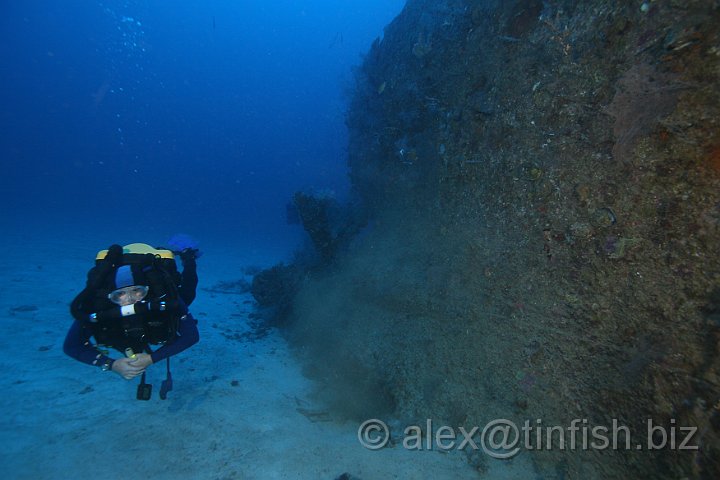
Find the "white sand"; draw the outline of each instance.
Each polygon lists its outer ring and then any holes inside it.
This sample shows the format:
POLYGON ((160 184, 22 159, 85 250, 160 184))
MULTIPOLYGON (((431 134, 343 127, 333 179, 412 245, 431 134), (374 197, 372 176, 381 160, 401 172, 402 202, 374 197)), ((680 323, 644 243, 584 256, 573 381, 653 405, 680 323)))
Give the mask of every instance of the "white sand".
MULTIPOLYGON (((200 289, 192 310, 200 322, 201 343, 173 358, 174 389, 163 402, 158 395, 165 363, 151 367, 148 380, 154 384, 153 398, 146 402, 134 400, 137 381, 126 381, 114 374, 76 362, 62 353, 62 342, 71 321, 67 305, 82 286, 96 250, 107 246, 80 234, 51 245, 31 243, 40 236, 14 230, 2 239, 0 312, 4 333, 0 338, 2 375, 0 464, 5 479, 136 478, 249 479, 334 479, 345 471, 362 480, 396 478, 401 479, 532 478, 526 454, 510 462, 488 459, 489 473, 480 475, 466 463, 464 453, 405 451, 401 446, 375 451, 366 450, 357 442, 357 424, 312 420, 298 410, 322 413, 323 407, 310 401, 312 387, 281 337, 275 332, 257 342, 232 340, 222 335, 249 331, 246 315, 252 311, 251 296, 204 292, 219 281, 239 280, 241 267, 255 264, 265 266, 276 262, 279 251, 235 248, 235 255, 219 255, 227 245, 203 245, 206 253, 200 260, 200 289), (13 307, 36 305, 38 310, 12 312, 13 307)), ((56 239, 62 236, 59 231, 41 236, 56 239)))

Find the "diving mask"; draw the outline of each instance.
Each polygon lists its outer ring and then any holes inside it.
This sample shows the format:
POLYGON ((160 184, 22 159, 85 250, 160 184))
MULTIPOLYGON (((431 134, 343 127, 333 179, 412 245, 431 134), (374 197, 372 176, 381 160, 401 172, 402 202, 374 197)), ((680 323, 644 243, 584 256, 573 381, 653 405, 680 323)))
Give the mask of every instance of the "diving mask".
POLYGON ((115 290, 108 295, 108 299, 119 306, 126 306, 134 304, 143 300, 147 295, 149 291, 149 287, 140 285, 132 285, 115 290))

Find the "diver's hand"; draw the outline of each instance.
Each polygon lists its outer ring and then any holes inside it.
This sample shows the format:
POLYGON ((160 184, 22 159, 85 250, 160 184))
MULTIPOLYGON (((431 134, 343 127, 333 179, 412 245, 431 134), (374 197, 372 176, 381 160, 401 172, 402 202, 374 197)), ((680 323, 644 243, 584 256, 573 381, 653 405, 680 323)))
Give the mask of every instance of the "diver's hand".
POLYGON ((143 371, 149 366, 153 364, 151 355, 144 353, 140 353, 128 359, 131 365, 141 368, 143 371))
POLYGON ((186 248, 179 252, 179 254, 182 260, 186 260, 190 259, 194 260, 200 257, 202 254, 199 249, 195 248, 186 248))
POLYGON ((118 374, 127 380, 132 379, 140 375, 145 371, 145 367, 139 365, 133 364, 136 359, 128 358, 119 358, 113 362, 112 371, 118 374))
POLYGON ((194 248, 186 248, 181 251, 177 253, 180 257, 184 267, 191 266, 196 266, 196 261, 202 254, 201 250, 194 248))

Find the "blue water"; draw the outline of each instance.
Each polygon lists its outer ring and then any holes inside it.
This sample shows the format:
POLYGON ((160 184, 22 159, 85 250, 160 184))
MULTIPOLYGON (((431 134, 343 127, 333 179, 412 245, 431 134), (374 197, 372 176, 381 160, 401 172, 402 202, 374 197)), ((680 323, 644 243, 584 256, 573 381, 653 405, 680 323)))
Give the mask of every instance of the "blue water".
POLYGON ((352 68, 403 6, 403 0, 133 1, 100 0, 87 2, 48 0, 40 2, 4 1, 0 18, 0 101, 1 217, 7 230, 59 223, 76 232, 103 232, 97 240, 136 241, 142 232, 151 232, 159 240, 181 230, 202 237, 240 235, 281 241, 290 249, 303 233, 285 222, 285 205, 296 190, 332 190, 340 199, 347 195, 345 110, 353 79, 352 68))

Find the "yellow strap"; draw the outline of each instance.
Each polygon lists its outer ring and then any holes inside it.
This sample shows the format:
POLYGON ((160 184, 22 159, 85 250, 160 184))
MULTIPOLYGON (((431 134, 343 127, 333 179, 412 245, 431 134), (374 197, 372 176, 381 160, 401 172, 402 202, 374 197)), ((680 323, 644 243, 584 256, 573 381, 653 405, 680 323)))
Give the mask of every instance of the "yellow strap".
MULTIPOLYGON (((161 258, 174 259, 174 255, 172 251, 163 249, 156 249, 144 243, 134 243, 123 246, 123 254, 145 254, 150 253, 161 258)), ((96 256, 96 260, 104 259, 106 257, 108 250, 106 249, 98 252, 96 256)))

